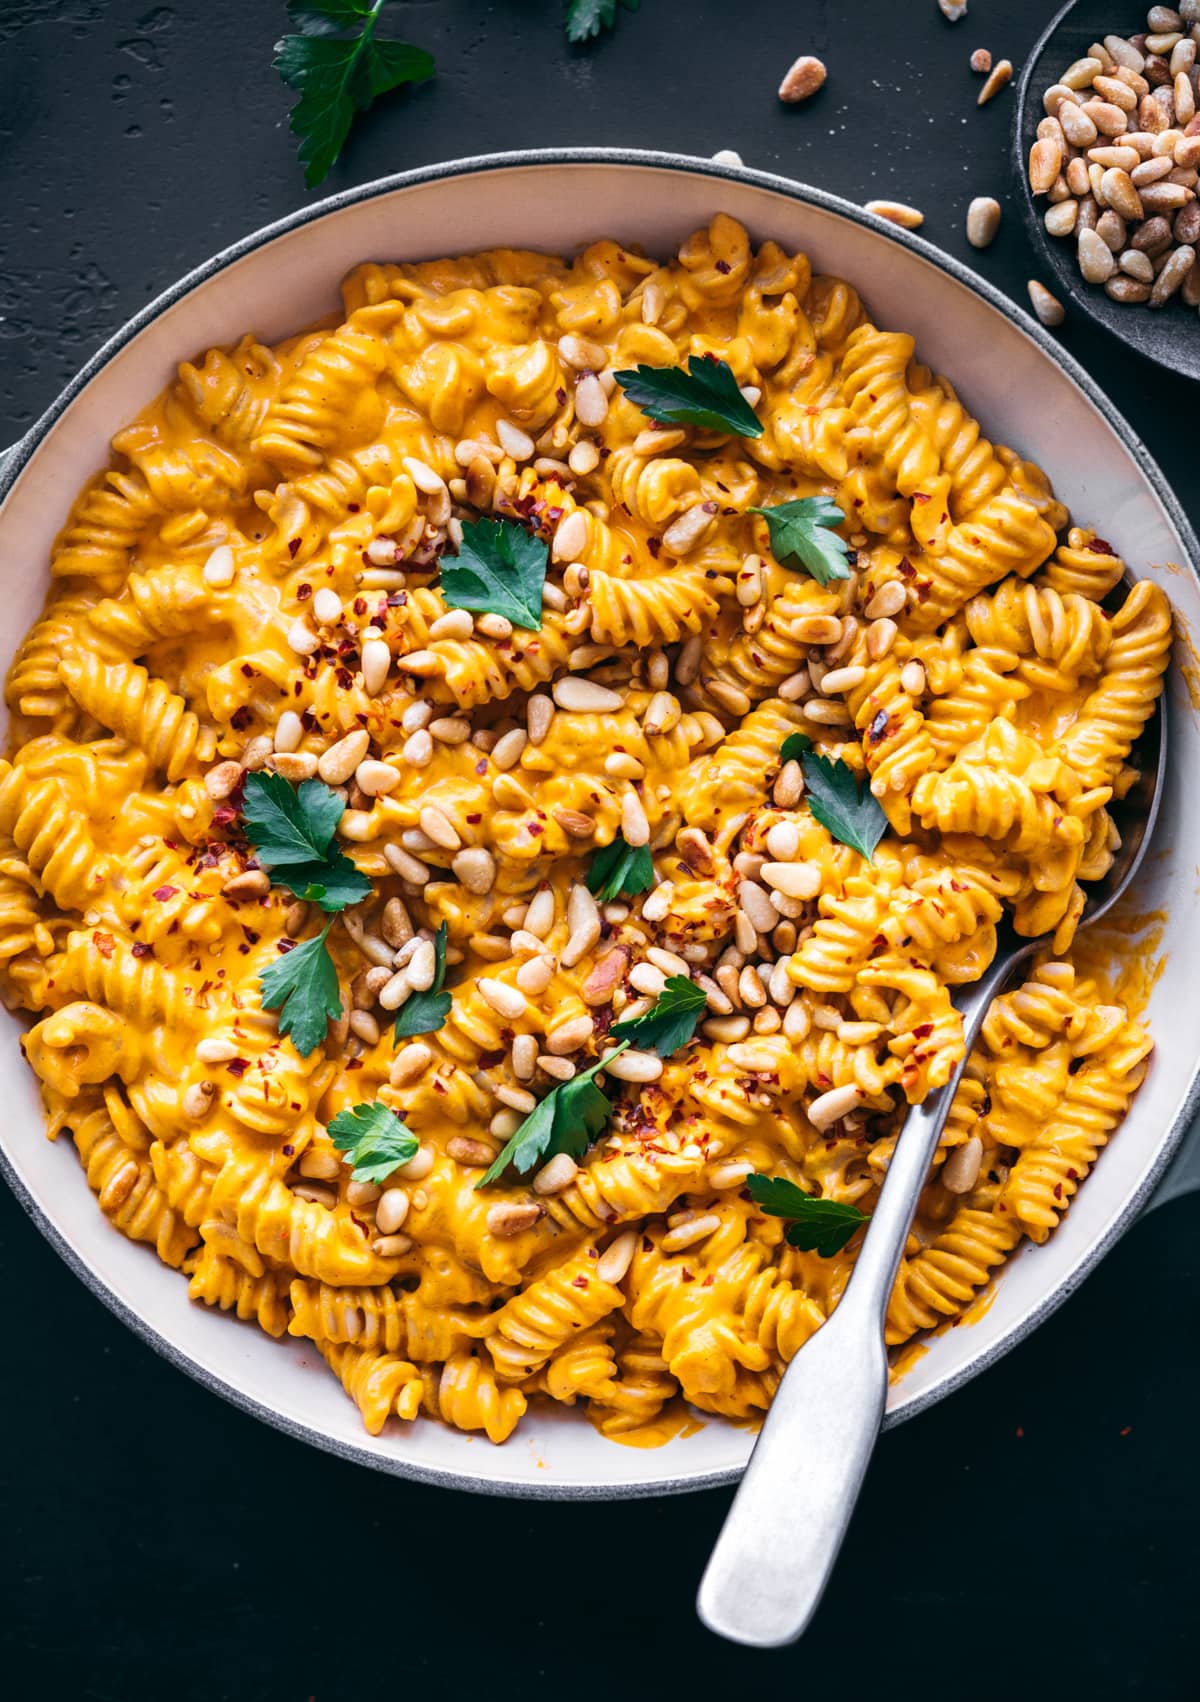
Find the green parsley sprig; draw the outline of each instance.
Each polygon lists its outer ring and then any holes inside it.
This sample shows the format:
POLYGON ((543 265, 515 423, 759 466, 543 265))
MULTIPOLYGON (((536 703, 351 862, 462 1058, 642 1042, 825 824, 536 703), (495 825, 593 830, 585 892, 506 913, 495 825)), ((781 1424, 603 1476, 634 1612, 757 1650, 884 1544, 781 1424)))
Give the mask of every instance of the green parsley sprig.
POLYGON ((641 1016, 617 1023, 611 1030, 612 1038, 629 1042, 639 1049, 656 1051, 661 1057, 668 1057, 691 1040, 700 1016, 706 1005, 706 997, 702 989, 687 976, 673 975, 668 978, 653 1007, 641 1016))
POLYGON ((850 547, 832 528, 844 522, 845 515, 828 496, 817 496, 798 499, 767 507, 750 507, 749 512, 761 515, 767 522, 773 554, 782 567, 805 570, 821 585, 849 578, 848 556, 850 547))
POLYGON ((297 1052, 305 1058, 325 1040, 327 1023, 340 1017, 343 1010, 336 970, 326 942, 332 923, 332 919, 319 934, 295 947, 265 968, 260 975, 261 999, 264 1010, 279 1009, 278 1032, 290 1037, 297 1052))
POLYGON ((271 874, 274 884, 285 886, 299 897, 315 903, 332 914, 367 897, 372 890, 370 881, 335 843, 334 836, 347 804, 319 779, 304 780, 297 790, 280 775, 263 771, 245 775, 242 814, 246 836, 255 849, 257 860, 271 874))
POLYGON ((379 96, 402 87, 422 83, 434 75, 434 59, 425 49, 376 35, 378 19, 386 0, 289 0, 288 15, 301 33, 286 35, 277 43, 274 65, 284 82, 300 95, 290 114, 290 128, 301 140, 299 155, 309 189, 322 182, 337 159, 357 113, 370 107, 379 96))
POLYGON ((854 1206, 810 1195, 788 1179, 755 1174, 747 1178, 746 1186, 754 1202, 766 1213, 790 1220, 786 1238, 789 1244, 803 1251, 816 1251, 821 1258, 833 1257, 842 1250, 858 1228, 869 1221, 869 1216, 854 1206))
POLYGON ((342 1151, 345 1162, 352 1164, 352 1179, 357 1182, 380 1184, 399 1167, 414 1158, 419 1146, 418 1139, 392 1110, 380 1101, 360 1104, 339 1113, 329 1121, 328 1130, 334 1144, 342 1151))
POLYGON ((511 1165, 518 1175, 525 1175, 549 1158, 562 1151, 580 1159, 607 1124, 612 1104, 592 1079, 629 1046, 625 1040, 588 1068, 552 1089, 516 1131, 476 1186, 478 1190, 494 1184, 511 1165))
POLYGON ((448 927, 444 921, 438 927, 434 935, 435 967, 434 979, 429 990, 412 993, 398 1011, 394 1028, 394 1039, 397 1041, 436 1031, 442 1027, 450 1010, 452 1002, 451 995, 442 991, 445 976, 448 927))
POLYGON ((740 390, 729 364, 713 356, 689 356, 687 368, 659 368, 643 365, 614 373, 615 380, 632 402, 650 418, 663 423, 684 424, 751 438, 761 437, 764 428, 740 390))
POLYGON ((541 629, 543 588, 548 558, 547 543, 513 520, 486 518, 464 524, 457 555, 441 558, 441 591, 448 607, 500 614, 519 627, 535 631, 541 629))
MULTIPOLYGON (((346 804, 320 780, 306 780, 295 790, 281 775, 254 771, 244 778, 243 827, 260 863, 270 874, 273 881, 332 914, 369 896, 371 882, 333 841, 346 804)), ((263 970, 260 977, 263 1008, 280 1010, 279 1029, 305 1057, 324 1041, 328 1021, 342 1015, 337 973, 327 945, 332 919, 319 934, 300 944, 263 970)))
MULTIPOLYGON (((580 43, 599 36, 602 32, 613 28, 616 21, 618 0, 566 0, 566 12, 565 23, 567 38, 571 43, 580 43)), ((620 5, 629 12, 636 13, 640 8, 641 0, 619 0, 620 5)))
POLYGON ((806 752, 801 758, 805 781, 805 799, 812 814, 834 838, 856 850, 868 861, 872 861, 875 849, 888 828, 887 818, 866 781, 862 781, 845 762, 806 752))
POLYGON ((652 888, 655 883, 652 857, 648 846, 632 847, 619 832, 611 842, 594 852, 585 877, 587 887, 602 903, 614 900, 621 896, 632 897, 652 888))

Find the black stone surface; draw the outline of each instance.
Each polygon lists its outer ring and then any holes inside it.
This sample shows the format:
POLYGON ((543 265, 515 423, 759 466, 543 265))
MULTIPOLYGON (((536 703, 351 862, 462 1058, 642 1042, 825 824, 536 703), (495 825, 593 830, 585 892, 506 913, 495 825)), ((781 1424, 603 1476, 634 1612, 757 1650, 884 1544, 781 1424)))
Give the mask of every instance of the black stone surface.
POLYGON ((1112 301, 1101 286, 1088 284, 1078 269, 1074 240, 1049 237, 1042 222, 1048 200, 1031 195, 1024 172, 1044 111, 1042 97, 1046 89, 1099 38, 1111 33, 1130 35, 1145 27, 1145 12, 1126 0, 1115 8, 1111 0, 1074 0, 1049 26, 1021 70, 1015 95, 1018 115, 1014 133, 1017 145, 1013 197, 1020 207, 1033 252, 1038 256, 1048 287, 1077 315, 1090 315, 1121 344, 1151 362, 1193 380, 1200 380, 1200 315, 1177 298, 1163 310, 1112 301))
MULTIPOLYGON (((254 1423, 165 1366, 85 1292, 4 1194, 0 1198, 0 1287, 7 1313, 0 1464, 0 1694, 60 1702, 350 1702, 392 1694, 427 1698, 758 1694, 914 1702, 1193 1697, 1199 1500, 1192 1433, 1200 1382, 1195 1317, 1199 1201, 1180 1201, 1139 1224, 1073 1299, 1025 1345, 950 1401, 883 1440, 822 1616, 798 1648, 764 1656, 719 1643, 693 1620, 693 1590, 729 1495, 615 1505, 528 1505, 437 1492, 342 1465, 254 1423)), ((981 44, 1019 63, 1053 11, 1047 0, 973 0, 967 20, 948 26, 931 0, 651 1, 591 50, 564 46, 557 0, 416 0, 389 8, 389 27, 436 52, 439 80, 363 119, 329 188, 414 164, 490 149, 554 143, 642 144, 707 154, 720 146, 859 200, 889 194, 925 208, 925 233, 1020 299, 1034 266, 1008 179, 1012 91, 977 113, 968 53, 981 44), (784 110, 773 96, 783 69, 802 50, 825 57, 831 81, 810 106, 784 110), (989 192, 1005 201, 1005 224, 993 249, 973 257, 961 232, 967 200, 989 192)), ((0 430, 17 437, 110 330, 178 274, 232 238, 307 201, 270 52, 284 18, 276 0, 0 0, 0 430)), ((1197 523, 1192 385, 1146 366, 1076 314, 1061 333, 1151 445, 1197 523)))

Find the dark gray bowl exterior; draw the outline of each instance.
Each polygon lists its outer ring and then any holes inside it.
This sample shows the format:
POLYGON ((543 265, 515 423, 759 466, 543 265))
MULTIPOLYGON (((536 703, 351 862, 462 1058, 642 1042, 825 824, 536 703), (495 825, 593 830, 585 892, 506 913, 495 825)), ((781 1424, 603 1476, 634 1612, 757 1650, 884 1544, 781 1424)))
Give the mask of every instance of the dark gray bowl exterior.
MULTIPOLYGON (((927 242, 834 195, 770 173, 715 164, 710 160, 649 150, 580 148, 518 151, 467 158, 389 176, 317 202, 240 240, 179 280, 137 314, 98 351, 21 441, 0 455, 0 505, 37 446, 97 373, 145 326, 236 260, 284 234, 357 202, 370 200, 408 186, 519 166, 591 164, 655 168, 736 183, 745 182, 835 214, 905 246, 977 294, 1021 329, 1061 368, 1104 415, 1138 462, 1180 537, 1188 563, 1200 562, 1200 546, 1166 479, 1144 445, 1086 372, 1038 323, 979 275, 927 242)), ((68 1241, 36 1204, 0 1149, 0 1170, 37 1228, 98 1299, 170 1363, 240 1409, 291 1436, 349 1461, 449 1488, 543 1500, 625 1499, 686 1493, 736 1482, 741 1472, 731 1469, 644 1485, 539 1485, 496 1482, 411 1464, 402 1458, 383 1459, 280 1414, 195 1363, 186 1353, 131 1312, 113 1292, 90 1271, 68 1241)), ((1062 1283, 979 1359, 896 1414, 885 1416, 885 1428, 917 1414, 996 1362, 1066 1300, 1150 1202, 1200 1105, 1200 1074, 1172 1126, 1164 1135, 1152 1168, 1109 1229, 1062 1283)))
POLYGON ((1145 7, 1135 3, 1113 5, 1111 0, 1069 0, 1038 40, 1024 66, 1018 83, 1013 165, 1016 181, 1015 188, 1029 236, 1045 270, 1053 275, 1052 289, 1066 308, 1083 313, 1144 359, 1194 379, 1200 379, 1200 314, 1176 301, 1157 311, 1140 304, 1122 304, 1112 301, 1101 286, 1086 283, 1077 267, 1074 240, 1050 237, 1042 221, 1048 203, 1044 196, 1035 198, 1029 188, 1027 165, 1039 122, 1045 115, 1041 97, 1073 61, 1085 55, 1087 47, 1108 33, 1135 33, 1144 26, 1145 7))

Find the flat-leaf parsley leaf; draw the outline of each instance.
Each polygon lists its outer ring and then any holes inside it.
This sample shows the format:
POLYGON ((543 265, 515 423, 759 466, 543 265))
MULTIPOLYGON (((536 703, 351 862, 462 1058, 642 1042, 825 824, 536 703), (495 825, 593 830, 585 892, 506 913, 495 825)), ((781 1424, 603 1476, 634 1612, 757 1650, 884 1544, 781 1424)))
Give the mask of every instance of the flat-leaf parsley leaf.
POLYGON ((806 752, 801 758, 805 781, 805 799, 813 816, 838 840, 856 850, 869 861, 888 827, 887 818, 865 779, 860 783, 859 778, 845 762, 806 752))
POLYGON ((668 978, 652 1009, 637 1018, 617 1023, 610 1032, 613 1039, 630 1041, 636 1048, 653 1050, 665 1059, 692 1039, 697 1022, 707 1003, 703 990, 686 976, 674 975, 668 978))
POLYGON ((804 569, 823 586, 834 580, 846 580, 850 576, 846 559, 850 547, 832 528, 844 521, 845 515, 828 496, 818 496, 799 499, 768 507, 753 507, 748 511, 763 516, 767 521, 773 555, 783 567, 804 569))
POLYGON ((356 113, 369 107, 377 97, 402 86, 424 82, 434 74, 434 59, 426 50, 403 42, 376 38, 376 22, 386 0, 289 0, 289 16, 303 33, 285 36, 277 43, 274 65, 284 82, 300 94, 290 116, 290 128, 301 140, 299 155, 309 189, 321 184, 339 155, 356 113))
MULTIPOLYGON (((613 28, 616 21, 617 0, 566 0, 566 32, 568 40, 573 43, 580 43, 598 36, 603 31, 613 28)), ((630 12, 638 12, 642 0, 620 0, 621 7, 630 12)))
POLYGON ((357 1105, 334 1116, 328 1124, 328 1131, 335 1145, 342 1151, 345 1161, 352 1164, 352 1181, 378 1184, 415 1156, 419 1146, 417 1138, 390 1108, 377 1101, 357 1105))
POLYGON ((711 356, 688 356, 688 367, 660 368, 643 365, 614 373, 615 380, 633 403, 650 418, 663 423, 685 424, 757 439, 765 429, 740 390, 730 366, 724 361, 711 356))
POLYGON ((789 1244, 803 1251, 815 1251, 823 1258, 832 1257, 842 1250, 858 1228, 870 1219, 855 1206, 809 1195, 788 1179, 754 1174, 747 1178, 747 1189, 755 1203, 767 1214, 791 1220, 785 1236, 789 1244))
POLYGON ((785 738, 780 749, 780 761, 781 765, 791 761, 802 761, 805 754, 811 750, 812 742, 808 735, 800 732, 794 732, 785 738))
POLYGON ((519 627, 534 631, 541 628, 543 588, 548 557, 547 543, 512 520, 490 518, 464 524, 457 555, 441 558, 441 589, 446 606, 502 615, 519 627))
POLYGON ((372 889, 370 881, 332 840, 347 804, 319 779, 304 780, 296 790, 281 775, 254 771, 245 777, 242 814, 247 838, 254 847, 258 861, 270 872, 274 881, 331 913, 368 897, 372 889))
POLYGON ((434 935, 435 965, 434 979, 429 990, 412 993, 398 1011, 394 1029, 394 1039, 398 1041, 438 1030, 444 1023, 452 1004, 451 995, 442 991, 445 975, 448 927, 444 920, 438 927, 434 935))
POLYGON ((475 1188, 481 1189, 497 1181, 510 1166, 523 1176, 560 1151, 579 1159, 607 1124, 612 1105, 592 1078, 627 1048, 627 1040, 605 1054, 595 1064, 553 1089, 522 1123, 475 1188))
POLYGON ((622 896, 632 897, 654 886, 654 872, 652 858, 648 846, 632 847, 619 832, 610 844, 594 852, 585 878, 587 887, 603 904, 622 896))
POLYGON ((340 1018, 342 1011, 337 973, 326 943, 332 920, 319 934, 297 946, 264 969, 260 976, 262 1006, 268 1010, 279 1009, 279 1033, 290 1037, 297 1052, 306 1058, 324 1041, 328 1020, 340 1018))

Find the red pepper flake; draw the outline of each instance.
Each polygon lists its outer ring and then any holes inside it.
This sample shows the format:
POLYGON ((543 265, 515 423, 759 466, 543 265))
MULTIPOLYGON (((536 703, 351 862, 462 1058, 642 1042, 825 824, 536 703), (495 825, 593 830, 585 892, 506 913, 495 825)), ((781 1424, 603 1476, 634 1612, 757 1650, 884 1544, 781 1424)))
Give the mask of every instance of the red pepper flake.
POLYGON ((166 902, 180 890, 171 885, 165 885, 154 890, 152 895, 155 901, 162 903, 166 902))
POLYGON ((245 730, 252 722, 252 713, 248 707, 242 705, 230 717, 231 726, 238 730, 245 730))
POLYGON ((294 1156, 294 1146, 290 1143, 285 1143, 282 1147, 282 1155, 289 1157, 294 1156))
POLYGON ((585 1275, 581 1274, 572 1280, 572 1285, 582 1290, 586 1290, 589 1286, 589 1278, 585 1275))
POLYGON ((1132 1426, 1127 1425, 1120 1429, 1119 1434, 1122 1438, 1129 1436, 1132 1432, 1132 1426))
POLYGON ((538 822, 530 822, 526 824, 526 832, 532 836, 540 836, 545 830, 543 825, 538 822))
POLYGON ((693 1283, 696 1280, 695 1275, 688 1267, 684 1267, 681 1273, 681 1282, 685 1284, 693 1283))
POLYGON ((482 814, 477 812, 468 814, 464 819, 470 824, 479 824, 482 820, 482 814))
POLYGON ((722 259, 718 259, 715 263, 715 269, 723 275, 729 274, 731 270, 730 264, 726 261, 722 259))
POLYGON ((228 1072, 239 1078, 244 1075, 250 1066, 249 1061, 241 1057, 237 1057, 228 1061, 225 1066, 228 1072))
POLYGON ((135 941, 132 946, 132 954, 136 958, 154 957, 154 948, 152 944, 145 942, 135 941))
POLYGON ((301 546, 302 540, 297 537, 289 540, 288 545, 289 556, 294 559, 298 552, 301 546))
POLYGON ((94 945, 100 955, 107 960, 112 958, 115 948, 114 936, 109 933, 99 931, 95 931, 92 936, 94 945))
POLYGON ((567 398, 567 394, 564 388, 560 386, 556 390, 556 400, 560 406, 566 402, 567 398))
POLYGON ((1116 553, 1110 543, 1102 537, 1097 536, 1091 539, 1085 547, 1089 552, 1099 554, 1112 556, 1116 553))
POLYGON ((877 744, 887 735, 890 719, 886 710, 880 710, 871 722, 868 732, 868 743, 877 744))
POLYGON ((1053 1189, 1053 1195, 1056 1200, 1061 1201, 1063 1196, 1063 1189, 1061 1183, 1056 1183, 1053 1189))
POLYGON ((914 1038, 920 1040, 928 1037, 933 1031, 933 1023, 925 1023, 914 1028, 912 1032, 914 1038))
POLYGON ((223 827, 231 826, 237 820, 238 812, 232 807, 228 805, 220 805, 214 810, 213 817, 214 824, 223 827))

